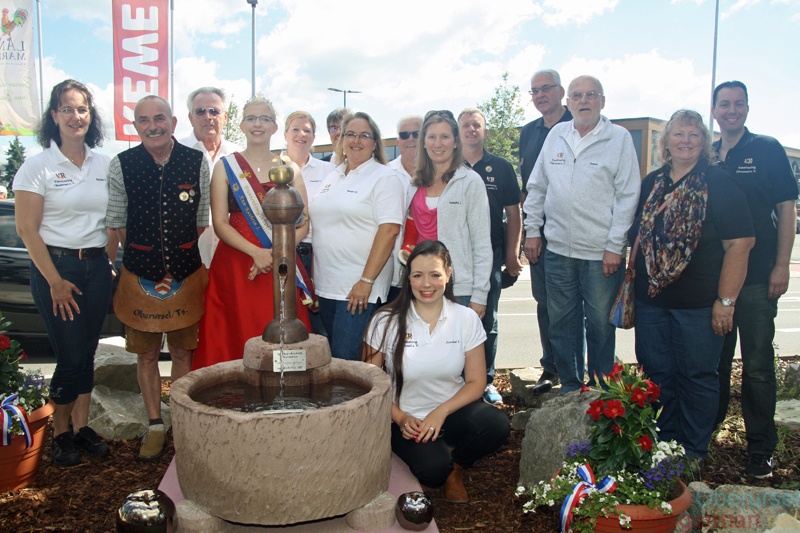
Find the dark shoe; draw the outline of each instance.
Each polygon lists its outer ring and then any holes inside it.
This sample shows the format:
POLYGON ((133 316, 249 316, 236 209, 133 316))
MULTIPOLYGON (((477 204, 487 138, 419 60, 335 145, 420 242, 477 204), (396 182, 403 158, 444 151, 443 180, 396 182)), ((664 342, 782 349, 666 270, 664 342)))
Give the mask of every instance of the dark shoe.
POLYGON ((758 479, 764 479, 772 476, 773 464, 773 460, 771 456, 756 454, 749 455, 749 460, 744 472, 745 476, 758 479))
POLYGON ((531 390, 532 396, 537 396, 549 392, 552 388, 560 383, 559 375, 544 371, 535 385, 531 390))
POLYGON ((110 448, 92 428, 85 426, 78 431, 73 440, 75 447, 87 455, 94 457, 106 457, 110 452, 110 448))
POLYGON ((51 447, 53 462, 56 466, 63 467, 75 466, 81 463, 80 455, 76 449, 73 440, 72 435, 68 431, 56 436, 52 439, 51 447))

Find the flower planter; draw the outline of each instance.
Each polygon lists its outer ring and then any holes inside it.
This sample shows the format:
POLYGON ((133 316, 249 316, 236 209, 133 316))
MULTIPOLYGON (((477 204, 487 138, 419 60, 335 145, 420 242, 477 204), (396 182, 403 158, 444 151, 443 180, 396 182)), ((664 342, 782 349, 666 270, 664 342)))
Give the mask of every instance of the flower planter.
POLYGON ((51 399, 46 405, 29 413, 29 426, 32 437, 32 446, 25 450, 25 438, 21 435, 16 435, 8 446, 0 446, 0 492, 23 488, 31 484, 35 479, 41 460, 44 448, 45 432, 49 418, 55 409, 55 405, 51 399))
POLYGON ((681 494, 676 498, 668 502, 672 507, 673 511, 672 515, 664 515, 658 508, 652 509, 645 505, 616 505, 617 512, 633 518, 629 528, 623 528, 620 524, 618 514, 607 517, 598 517, 594 532, 611 533, 623 532, 660 533, 665 532, 672 533, 678 524, 679 516, 691 506, 691 494, 684 483, 679 480, 678 482, 682 490, 681 494))

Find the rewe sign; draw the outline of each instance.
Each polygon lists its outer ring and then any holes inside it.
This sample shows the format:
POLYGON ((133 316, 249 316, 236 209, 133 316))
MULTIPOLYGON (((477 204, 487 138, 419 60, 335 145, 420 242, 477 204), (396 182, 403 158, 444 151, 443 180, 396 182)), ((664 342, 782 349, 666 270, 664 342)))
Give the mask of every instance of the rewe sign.
POLYGON ((116 140, 140 141, 133 125, 135 103, 146 95, 157 95, 167 99, 169 75, 168 40, 168 0, 112 0, 114 55, 114 115, 116 140))

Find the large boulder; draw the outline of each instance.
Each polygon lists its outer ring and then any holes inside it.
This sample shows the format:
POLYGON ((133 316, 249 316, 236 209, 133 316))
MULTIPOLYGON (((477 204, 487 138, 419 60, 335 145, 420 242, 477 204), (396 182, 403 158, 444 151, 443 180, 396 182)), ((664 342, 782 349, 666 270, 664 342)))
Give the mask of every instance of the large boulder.
POLYGON ((694 517, 694 526, 700 525, 702 532, 735 533, 743 531, 772 531, 776 533, 783 531, 797 531, 789 520, 785 519, 786 514, 793 518, 800 513, 800 492, 769 487, 759 487, 732 485, 722 485, 713 490, 706 487, 692 495, 702 510, 702 517, 694 517))
POLYGON ((112 389, 140 393, 137 377, 137 355, 126 351, 124 348, 108 344, 100 344, 95 355, 94 370, 94 386, 102 385, 112 389))
MULTIPOLYGON (((105 439, 112 440, 135 439, 144 434, 148 428, 148 416, 141 395, 128 391, 111 390, 106 386, 101 385, 95 387, 92 392, 89 414, 89 426, 105 439)), ((167 429, 171 426, 170 408, 162 402, 161 406, 162 418, 167 429)))
POLYGON ((520 472, 519 485, 530 487, 542 481, 550 480, 557 470, 563 465, 564 453, 571 444, 588 441, 593 419, 585 413, 589 407, 589 403, 599 398, 600 391, 593 390, 582 394, 577 390, 548 401, 541 408, 533 410, 527 424, 521 450, 520 472))
POLYGON ((800 364, 791 364, 786 368, 784 383, 784 390, 794 399, 800 400, 800 364))
POLYGON ((800 400, 784 400, 776 402, 775 421, 776 425, 781 426, 785 426, 794 431, 800 430, 800 400))

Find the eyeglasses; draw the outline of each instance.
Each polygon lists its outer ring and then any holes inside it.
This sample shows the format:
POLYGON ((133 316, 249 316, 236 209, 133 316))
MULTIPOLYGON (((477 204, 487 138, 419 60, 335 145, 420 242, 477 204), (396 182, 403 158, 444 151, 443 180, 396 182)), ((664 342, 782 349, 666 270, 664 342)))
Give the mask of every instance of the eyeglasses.
POLYGON ((586 93, 575 92, 570 94, 570 99, 577 101, 581 100, 584 96, 591 101, 595 100, 599 97, 603 96, 602 94, 596 91, 591 91, 586 93))
POLYGON ((275 122, 273 118, 269 116, 265 115, 261 116, 249 115, 243 118, 244 121, 250 123, 254 123, 259 120, 261 123, 273 123, 275 122))
POLYGON ((334 133, 338 132, 341 130, 340 126, 336 125, 332 125, 328 127, 329 132, 334 133))
POLYGON ((344 133, 344 137, 345 137, 349 140, 354 140, 358 138, 362 140, 372 140, 374 139, 373 135, 366 133, 361 133, 357 134, 353 132, 349 131, 349 132, 344 133))
POLYGON ((419 138, 420 131, 418 130, 414 130, 416 131, 402 131, 398 132, 398 135, 401 140, 408 140, 409 138, 413 136, 414 140, 419 138))
POLYGON ((552 89, 559 86, 560 85, 551 84, 549 85, 544 85, 538 88, 534 87, 533 87, 528 91, 530 95, 535 96, 539 94, 539 92, 545 93, 549 93, 552 89))
POLYGON ((196 108, 194 111, 197 116, 204 116, 208 112, 211 117, 216 117, 223 113, 221 110, 211 107, 213 108, 196 108))
POLYGON ((85 107, 73 108, 65 107, 58 110, 59 113, 65 116, 72 116, 76 111, 79 116, 86 116, 90 112, 89 108, 85 107))
POLYGON ((434 110, 428 111, 425 115, 424 120, 428 120, 431 116, 437 115, 448 118, 455 121, 455 118, 452 112, 448 110, 434 110))

